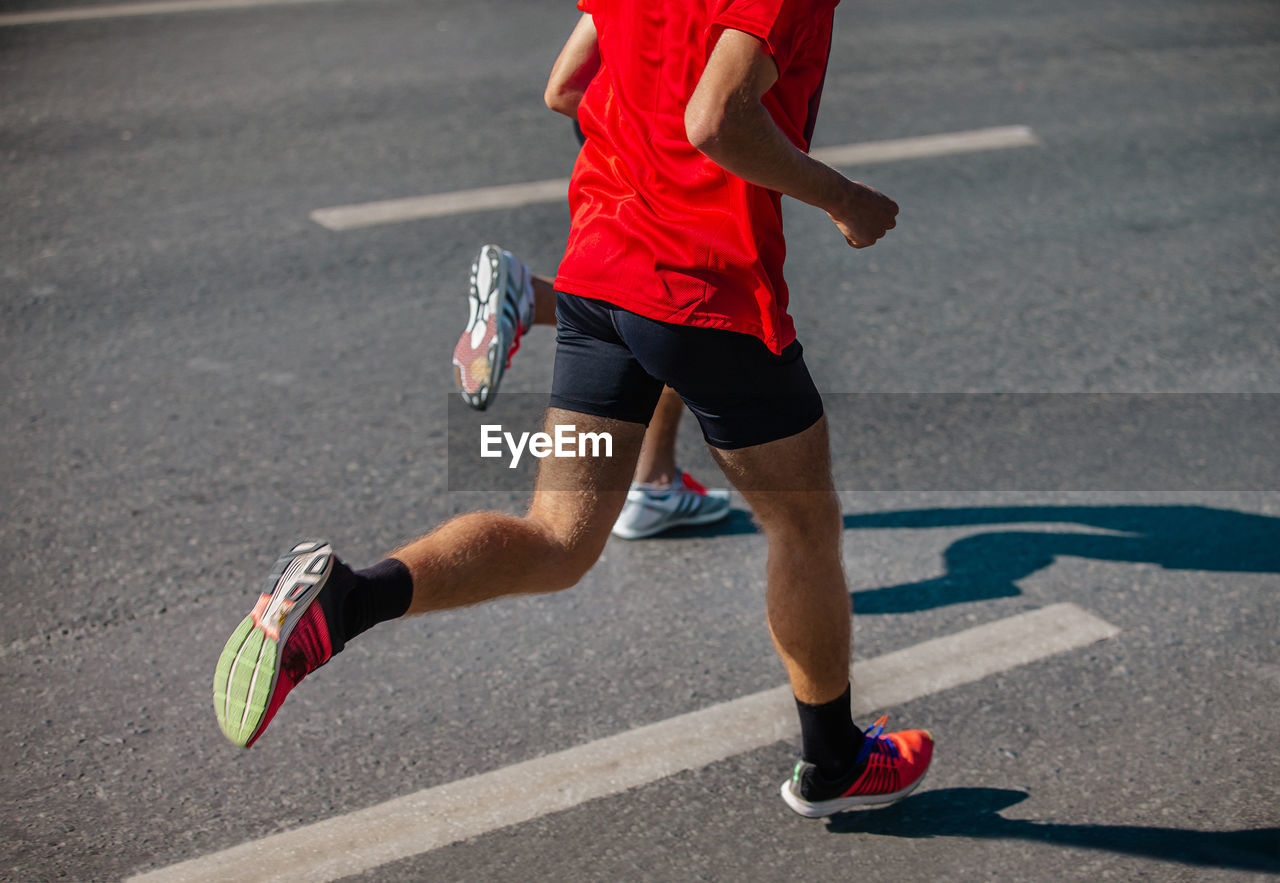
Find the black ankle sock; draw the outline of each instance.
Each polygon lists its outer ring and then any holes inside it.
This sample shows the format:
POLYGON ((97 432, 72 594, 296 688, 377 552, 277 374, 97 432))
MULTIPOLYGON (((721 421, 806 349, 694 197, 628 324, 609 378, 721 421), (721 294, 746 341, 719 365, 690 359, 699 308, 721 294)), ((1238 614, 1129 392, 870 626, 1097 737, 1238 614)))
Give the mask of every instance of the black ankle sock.
POLYGON ((851 688, 847 687, 840 697, 819 705, 812 705, 796 700, 801 725, 802 741, 802 759, 815 765, 824 778, 833 779, 848 772, 862 748, 864 736, 851 720, 851 688))
POLYGON ((413 593, 412 578, 408 569, 402 562, 392 558, 388 558, 370 567, 354 573, 341 605, 340 626, 344 643, 380 622, 401 617, 407 612, 413 593))

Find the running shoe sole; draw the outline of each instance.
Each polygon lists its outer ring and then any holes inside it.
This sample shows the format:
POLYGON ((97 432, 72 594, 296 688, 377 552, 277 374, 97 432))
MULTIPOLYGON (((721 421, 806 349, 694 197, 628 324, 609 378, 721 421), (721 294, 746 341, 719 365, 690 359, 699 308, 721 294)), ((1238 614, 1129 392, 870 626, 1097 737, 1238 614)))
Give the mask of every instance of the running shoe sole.
POLYGON ((213 700, 219 725, 229 740, 247 749, 262 731, 278 679, 283 649, 298 622, 326 584, 333 569, 334 556, 329 543, 319 540, 302 540, 277 560, 265 583, 264 590, 250 614, 239 624, 225 645, 215 671, 213 700))
POLYGON ((855 809, 887 805, 898 801, 910 795, 926 778, 928 769, 908 786, 896 792, 878 795, 860 795, 845 797, 824 801, 808 802, 795 793, 792 779, 784 781, 781 787, 781 796, 790 808, 798 814, 807 818, 820 818, 855 809))
POLYGON ((478 410, 485 410, 496 392, 505 370, 507 353, 502 351, 504 343, 499 324, 503 308, 502 300, 506 288, 503 272, 503 255, 501 249, 487 245, 480 249, 472 264, 469 297, 469 319, 453 354, 455 378, 461 397, 469 406, 478 410), (480 281, 482 268, 487 270, 487 284, 482 288, 480 281), (469 391, 464 381, 469 378, 473 381, 473 390, 469 391))

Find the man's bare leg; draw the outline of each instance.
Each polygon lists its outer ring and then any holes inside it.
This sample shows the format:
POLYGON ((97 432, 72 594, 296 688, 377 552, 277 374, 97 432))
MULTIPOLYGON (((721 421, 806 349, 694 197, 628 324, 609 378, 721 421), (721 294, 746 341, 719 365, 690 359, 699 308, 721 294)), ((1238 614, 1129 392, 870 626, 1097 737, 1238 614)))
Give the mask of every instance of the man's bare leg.
POLYGON ((533 324, 556 326, 556 294, 554 282, 551 278, 534 274, 532 280, 534 299, 533 324))
POLYGON ((797 702, 802 734, 802 759, 782 788, 782 797, 795 812, 818 818, 863 805, 878 805, 902 798, 918 785, 931 761, 933 741, 927 731, 913 730, 880 735, 880 723, 864 734, 852 724, 850 675, 851 621, 849 599, 841 558, 842 523, 839 500, 832 483, 826 421, 824 417, 807 430, 789 438, 741 450, 713 450, 713 455, 754 509, 769 542, 766 599, 769 624, 776 648, 786 667, 797 702))
POLYGON ((685 407, 683 401, 676 392, 669 387, 665 387, 657 405, 645 436, 633 481, 638 484, 658 485, 667 486, 677 480, 677 468, 675 454, 675 446, 680 423, 685 407))
POLYGON ((550 408, 545 422, 549 433, 559 423, 575 425, 578 432, 609 433, 613 439, 613 458, 547 458, 541 462, 537 485, 528 513, 523 518, 494 512, 479 512, 459 516, 389 556, 404 563, 413 578, 413 598, 408 613, 414 614, 465 606, 505 596, 556 591, 574 586, 597 559, 626 497, 629 478, 640 449, 644 426, 550 408))
POLYGON ((281 557, 255 607, 228 639, 214 672, 214 704, 220 727, 231 741, 248 748, 258 739, 294 686, 344 648, 347 641, 378 622, 407 615, 470 605, 508 595, 550 592, 573 586, 596 561, 625 499, 644 433, 643 425, 550 409, 545 422, 550 434, 558 424, 571 424, 584 432, 609 433, 612 438, 612 457, 544 458, 529 511, 523 518, 492 512, 471 513, 452 520, 370 568, 352 572, 324 541, 299 541, 281 557))
POLYGON ((822 418, 814 426, 790 438, 738 450, 711 450, 726 475, 746 499, 762 525, 769 544, 767 571, 766 606, 771 633, 799 701, 820 705, 840 696, 848 688, 851 638, 849 594, 842 563, 841 546, 842 524, 840 503, 832 484, 826 419, 822 418))

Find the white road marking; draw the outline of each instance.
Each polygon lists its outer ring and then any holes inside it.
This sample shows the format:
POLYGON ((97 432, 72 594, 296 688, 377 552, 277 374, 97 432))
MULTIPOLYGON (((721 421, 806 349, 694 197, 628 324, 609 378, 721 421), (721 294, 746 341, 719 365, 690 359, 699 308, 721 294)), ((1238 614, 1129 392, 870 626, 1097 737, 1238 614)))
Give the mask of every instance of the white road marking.
POLYGON ((1007 126, 968 131, 872 142, 811 150, 812 157, 833 166, 849 166, 995 150, 1036 146, 1043 144, 1028 126, 1007 126))
POLYGON ((563 178, 520 184, 513 184, 320 209, 309 214, 312 220, 332 230, 343 230, 422 219, 548 203, 561 202, 567 199, 569 179, 563 178))
MULTIPOLYGON (((798 728, 790 689, 785 685, 512 766, 432 788, 132 878, 135 883, 167 883, 245 879, 281 881, 331 881, 637 787, 797 736, 798 728)), ((854 714, 861 716, 1115 636, 1120 630, 1072 604, 1062 603, 960 632, 854 664, 854 714)))
MULTIPOLYGON (((569 179, 563 178, 388 200, 318 209, 310 214, 311 219, 322 226, 336 231, 538 204, 561 202, 567 198, 569 179)), ((1040 141, 1027 126, 1004 127, 856 144, 812 150, 813 157, 834 166, 865 165, 910 159, 1039 145, 1040 141)))
POLYGON ((291 5, 324 2, 338 2, 338 0, 156 0, 149 2, 118 4, 4 14, 0 16, 0 27, 11 26, 45 24, 126 17, 225 10, 277 5, 291 5))

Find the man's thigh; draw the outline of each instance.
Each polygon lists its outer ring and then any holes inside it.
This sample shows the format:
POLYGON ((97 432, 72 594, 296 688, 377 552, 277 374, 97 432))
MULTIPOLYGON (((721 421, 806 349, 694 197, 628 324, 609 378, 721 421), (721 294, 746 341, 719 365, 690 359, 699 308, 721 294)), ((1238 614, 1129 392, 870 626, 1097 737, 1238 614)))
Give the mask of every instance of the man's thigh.
POLYGON ((529 515, 549 528, 571 548, 595 555, 602 549, 625 501, 645 431, 644 424, 623 421, 552 407, 547 412, 543 430, 554 440, 562 441, 560 450, 540 460, 538 475, 529 515))
POLYGON ((829 442, 826 418, 822 417, 812 426, 797 434, 764 444, 728 450, 711 447, 712 455, 731 482, 747 501, 767 532, 798 532, 815 545, 838 537, 841 527, 839 498, 835 491, 831 475, 829 442))

